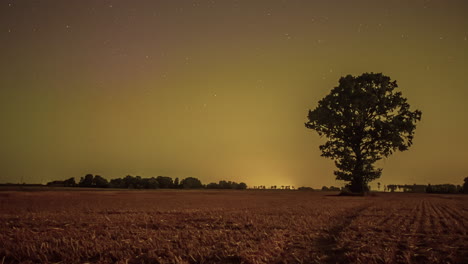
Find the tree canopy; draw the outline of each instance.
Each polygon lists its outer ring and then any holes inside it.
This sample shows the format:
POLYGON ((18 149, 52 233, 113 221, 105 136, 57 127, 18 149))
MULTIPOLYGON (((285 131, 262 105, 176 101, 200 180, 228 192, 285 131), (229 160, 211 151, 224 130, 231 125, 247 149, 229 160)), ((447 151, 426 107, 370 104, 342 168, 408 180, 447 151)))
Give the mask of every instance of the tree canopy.
POLYGON ((357 77, 349 75, 340 78, 338 86, 332 89, 330 93, 318 102, 318 106, 313 110, 308 111, 308 120, 305 124, 306 128, 315 130, 321 137, 325 136, 328 140, 319 147, 322 152, 322 156, 333 159, 338 169, 334 173, 337 179, 349 182, 347 186, 352 192, 364 192, 368 190, 367 183, 381 176, 382 169, 374 167, 375 162, 389 156, 394 152, 408 150, 412 144, 417 121, 421 120, 422 111, 417 110, 411 111, 407 100, 400 91, 395 91, 398 85, 387 76, 380 73, 365 73, 357 77))

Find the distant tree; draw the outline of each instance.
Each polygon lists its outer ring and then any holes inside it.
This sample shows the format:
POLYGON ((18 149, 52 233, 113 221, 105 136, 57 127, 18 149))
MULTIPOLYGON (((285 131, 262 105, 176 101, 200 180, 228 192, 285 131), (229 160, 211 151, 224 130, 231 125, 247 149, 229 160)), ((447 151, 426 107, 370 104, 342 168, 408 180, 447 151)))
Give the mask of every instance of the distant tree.
POLYGON ((159 176, 155 179, 157 179, 160 188, 172 188, 174 185, 173 181, 171 177, 163 176, 159 176))
POLYGON ((378 189, 380 192, 381 183, 379 182, 377 183, 378 189))
POLYGON ((433 189, 431 184, 428 184, 427 189, 426 187, 426 192, 429 193, 433 193, 433 189))
POLYGON ((179 182, 179 178, 175 178, 174 183, 174 188, 179 188, 179 184, 180 186, 179 182))
POLYGON ((443 192, 450 193, 457 193, 457 187, 455 185, 451 184, 447 184, 442 187, 443 192))
POLYGON ((463 189, 463 193, 468 194, 468 178, 467 176, 464 180, 464 183, 462 189, 463 189))
POLYGON ((239 189, 243 190, 247 189, 247 184, 243 182, 241 182, 237 185, 236 189, 239 189))
POLYGON ((457 186, 456 186, 452 184, 439 184, 437 185, 431 185, 432 193, 457 193, 457 186))
POLYGON ((94 176, 91 174, 87 174, 83 179, 83 176, 80 180, 79 185, 81 187, 91 187, 93 186, 93 182, 94 176))
POLYGON ((152 177, 147 179, 147 188, 150 189, 158 189, 159 187, 159 183, 156 178, 152 177))
POLYGON ((300 186, 297 190, 303 191, 307 190, 308 191, 313 191, 314 189, 310 187, 309 187, 302 186, 301 188, 300 186))
POLYGON ((395 190, 396 190, 398 186, 396 185, 387 185, 387 189, 391 192, 395 192, 395 190))
POLYGON ((64 186, 67 187, 75 187, 76 185, 75 179, 76 178, 72 177, 64 181, 63 182, 64 186))
POLYGON ((64 182, 65 181, 55 180, 57 181, 52 181, 47 183, 46 185, 52 187, 65 187, 64 182))
POLYGON ((134 185, 135 189, 142 189, 147 187, 145 187, 146 185, 146 180, 145 180, 140 176, 136 176, 134 182, 135 180, 134 185))
POLYGON ((126 176, 126 177, 122 179, 123 183, 123 188, 126 188, 133 189, 135 185, 135 178, 133 176, 129 175, 126 176))
POLYGON ((337 87, 333 88, 329 95, 319 101, 317 107, 313 110, 309 110, 308 120, 305 124, 306 128, 315 130, 321 136, 327 137, 328 141, 320 147, 322 156, 333 159, 338 169, 334 172, 336 179, 347 181, 347 186, 351 191, 360 193, 368 191, 368 182, 380 177, 382 170, 374 168, 374 163, 379 160, 390 155, 395 151, 406 151, 412 144, 416 122, 420 121, 422 113, 418 110, 410 112, 410 106, 400 92, 395 92, 398 83, 380 73, 366 73, 356 77, 349 75, 341 78, 337 87))
POLYGON ((180 183, 181 187, 185 189, 198 189, 203 187, 203 186, 200 180, 196 178, 192 177, 190 177, 183 179, 180 183))
POLYGON ((94 187, 101 188, 105 188, 109 187, 109 183, 106 179, 99 175, 95 175, 92 182, 92 186, 94 187))
MULTIPOLYGON (((239 183, 234 182, 232 181, 228 181, 222 180, 218 182, 220 183, 210 183, 206 185, 206 188, 209 189, 247 189, 247 184, 243 182, 239 183)), ((253 189, 264 189, 267 187, 263 186, 253 186, 253 189)))
POLYGON ((329 187, 329 191, 340 191, 340 188, 339 187, 331 186, 329 187))
POLYGON ((125 185, 125 184, 122 178, 117 178, 115 179, 111 179, 109 183, 109 187, 112 188, 126 188, 125 185))
MULTIPOLYGON (((230 181, 220 180, 222 181, 219 181, 218 185, 220 189, 232 189, 232 185, 230 181)), ((260 186, 256 187, 259 189, 262 187, 260 186)))
POLYGON ((321 191, 329 191, 329 188, 327 186, 323 186, 321 189, 321 191))
POLYGON ((213 182, 214 183, 211 183, 207 184, 206 188, 209 189, 220 189, 218 184, 213 182))

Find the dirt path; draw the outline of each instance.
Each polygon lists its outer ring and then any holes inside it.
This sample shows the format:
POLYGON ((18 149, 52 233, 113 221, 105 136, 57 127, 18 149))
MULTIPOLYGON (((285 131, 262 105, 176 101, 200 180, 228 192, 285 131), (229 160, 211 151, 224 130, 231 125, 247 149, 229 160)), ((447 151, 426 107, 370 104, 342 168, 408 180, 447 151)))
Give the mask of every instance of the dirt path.
POLYGON ((370 204, 366 204, 352 209, 346 215, 338 216, 337 219, 329 229, 316 240, 314 246, 318 252, 321 256, 318 260, 319 263, 325 263, 329 264, 340 263, 346 263, 346 253, 350 250, 346 245, 342 246, 338 246, 340 237, 342 232, 365 210, 370 207, 370 204))

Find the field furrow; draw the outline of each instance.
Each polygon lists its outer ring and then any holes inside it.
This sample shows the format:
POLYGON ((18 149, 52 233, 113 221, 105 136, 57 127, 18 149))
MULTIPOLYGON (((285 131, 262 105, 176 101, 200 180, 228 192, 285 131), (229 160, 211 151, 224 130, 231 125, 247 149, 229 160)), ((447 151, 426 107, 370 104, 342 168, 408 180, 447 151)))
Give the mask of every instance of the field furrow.
POLYGON ((418 194, 392 194, 384 193, 374 197, 338 197, 316 192, 270 191, 85 191, 81 192, 4 192, 0 197, 0 260, 4 263, 182 263, 467 263, 468 257, 467 215, 466 206, 468 197, 418 194))

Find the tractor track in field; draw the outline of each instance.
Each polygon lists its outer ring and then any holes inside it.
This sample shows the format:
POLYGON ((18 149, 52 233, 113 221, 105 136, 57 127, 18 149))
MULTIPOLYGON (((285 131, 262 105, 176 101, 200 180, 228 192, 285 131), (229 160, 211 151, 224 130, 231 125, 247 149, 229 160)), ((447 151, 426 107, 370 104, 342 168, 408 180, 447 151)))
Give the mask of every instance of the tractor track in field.
POLYGON ((303 254, 307 258, 289 258, 291 263, 351 263, 355 262, 366 263, 467 263, 463 261, 468 259, 468 249, 464 246, 468 243, 467 230, 466 226, 468 222, 462 207, 455 201, 433 197, 422 197, 422 199, 414 199, 389 203, 371 202, 355 206, 332 217, 329 224, 316 235, 310 246, 304 247, 303 243, 294 249, 296 242, 291 240, 288 244, 293 247, 286 247, 285 251, 296 250, 293 254, 284 253, 283 255, 296 256, 303 254))
POLYGON ((110 197, 107 192, 96 191, 84 194, 80 192, 28 193, 21 192, 2 197, 0 221, 0 263, 42 263, 47 262, 76 263, 91 262, 110 263, 127 261, 131 263, 282 263, 413 263, 468 263, 468 195, 446 195, 391 193, 367 197, 339 197, 312 192, 211 192, 205 191, 189 192, 181 191, 167 199, 167 192, 131 192, 132 199, 125 193, 110 197), (89 206, 91 200, 100 201, 93 206, 89 206))
POLYGON ((339 220, 332 224, 325 234, 323 234, 316 239, 314 247, 322 257, 319 259, 318 263, 325 263, 329 264, 342 263, 346 263, 346 254, 349 249, 345 246, 339 246, 338 243, 342 232, 353 223, 353 222, 360 214, 371 206, 371 202, 366 204, 353 208, 351 213, 338 217, 339 220))
POLYGON ((318 241, 323 246, 316 246, 327 257, 317 262, 326 263, 351 263, 355 262, 362 263, 466 263, 468 252, 465 245, 468 244, 467 230, 466 228, 468 221, 462 208, 456 201, 449 201, 435 197, 422 197, 422 199, 416 199, 386 203, 376 203, 367 208, 363 208, 345 221, 336 224, 327 235, 322 236, 318 241))
POLYGON ((288 240, 278 257, 269 263, 347 263, 346 258, 346 254, 348 250, 347 246, 342 246, 339 242, 343 231, 364 211, 373 204, 369 202, 365 202, 349 208, 338 213, 329 215, 329 222, 321 227, 313 227, 309 230, 303 230, 302 234, 298 236, 292 237, 288 240))

